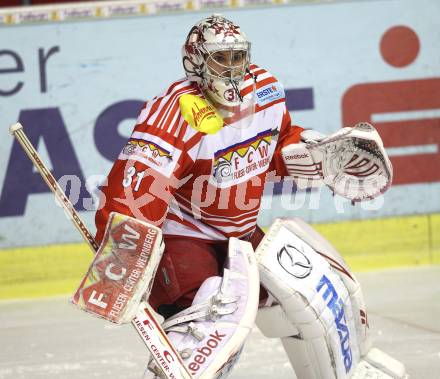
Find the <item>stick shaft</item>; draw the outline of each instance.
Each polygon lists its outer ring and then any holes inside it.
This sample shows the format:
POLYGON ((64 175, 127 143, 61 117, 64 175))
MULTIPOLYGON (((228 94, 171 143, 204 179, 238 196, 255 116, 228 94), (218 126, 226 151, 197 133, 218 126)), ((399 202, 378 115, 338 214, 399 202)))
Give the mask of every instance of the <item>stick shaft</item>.
POLYGON ((34 165, 37 170, 71 219, 74 224, 90 247, 95 252, 98 250, 99 246, 91 234, 68 198, 65 194, 52 174, 43 162, 35 148, 29 140, 20 124, 16 124, 11 127, 11 132, 16 139, 20 144, 27 155, 34 165))

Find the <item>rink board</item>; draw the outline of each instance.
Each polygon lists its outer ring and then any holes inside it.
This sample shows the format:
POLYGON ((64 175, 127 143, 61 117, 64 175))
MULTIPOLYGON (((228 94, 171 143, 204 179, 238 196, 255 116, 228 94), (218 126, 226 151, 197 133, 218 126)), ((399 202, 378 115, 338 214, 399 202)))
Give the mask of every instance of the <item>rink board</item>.
MULTIPOLYGON (((354 271, 364 271, 390 267, 411 266, 430 264, 440 264, 440 214, 394 218, 378 220, 357 221, 314 225, 342 254, 354 271)), ((29 247, 18 249, 11 249, 0 251, 0 299, 17 298, 40 297, 64 294, 73 294, 90 263, 91 256, 88 246, 84 244, 67 244, 42 247, 29 247)))

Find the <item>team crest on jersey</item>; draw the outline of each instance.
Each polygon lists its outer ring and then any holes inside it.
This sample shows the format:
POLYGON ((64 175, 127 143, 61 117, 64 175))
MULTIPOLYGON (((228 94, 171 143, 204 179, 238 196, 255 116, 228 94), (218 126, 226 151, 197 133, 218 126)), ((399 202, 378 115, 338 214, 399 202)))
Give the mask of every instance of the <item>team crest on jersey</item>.
MULTIPOLYGON (((174 159, 170 152, 158 144, 151 141, 141 139, 131 138, 124 147, 120 156, 120 159, 133 159, 141 162, 155 169, 168 177, 174 168, 178 157, 174 159)), ((177 155, 180 151, 174 150, 173 155, 177 155)))
POLYGON ((247 140, 218 151, 214 155, 213 175, 219 184, 231 182, 238 182, 250 175, 253 175, 265 170, 270 161, 270 146, 272 138, 272 130, 268 129, 247 140))
POLYGON ((164 158, 171 159, 171 153, 153 142, 149 141, 142 140, 136 139, 130 139, 127 143, 123 150, 123 154, 129 155, 133 154, 137 152, 140 152, 155 159, 159 159, 164 158))

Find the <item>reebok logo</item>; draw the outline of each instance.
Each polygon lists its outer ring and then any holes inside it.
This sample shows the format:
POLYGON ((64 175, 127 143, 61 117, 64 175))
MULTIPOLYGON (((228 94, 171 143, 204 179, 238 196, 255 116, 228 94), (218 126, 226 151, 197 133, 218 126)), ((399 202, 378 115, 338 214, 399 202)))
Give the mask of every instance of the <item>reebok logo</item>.
POLYGON ((310 156, 306 153, 302 153, 304 154, 298 154, 287 156, 284 158, 287 160, 293 160, 298 159, 307 158, 310 156))
POLYGON ((217 331, 216 331, 208 336, 210 337, 202 347, 196 350, 196 354, 197 353, 187 367, 193 372, 191 372, 194 376, 200 368, 206 361, 207 359, 218 346, 223 339, 227 334, 221 334, 217 331))

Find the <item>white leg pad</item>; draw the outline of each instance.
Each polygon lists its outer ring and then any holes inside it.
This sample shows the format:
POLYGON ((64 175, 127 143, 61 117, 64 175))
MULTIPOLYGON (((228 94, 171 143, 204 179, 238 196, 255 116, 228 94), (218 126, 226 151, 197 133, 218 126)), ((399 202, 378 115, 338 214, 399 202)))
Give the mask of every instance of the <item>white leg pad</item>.
POLYGON ((269 307, 264 307, 259 309, 257 314, 256 323, 261 332, 268 338, 279 338, 287 336, 295 336, 299 335, 299 330, 288 320, 286 315, 284 311, 280 305, 276 305, 269 307))
MULTIPOLYGON (((298 336, 304 344, 303 346, 309 357, 311 364, 306 364, 307 370, 312 373, 299 377, 310 378, 348 378, 352 371, 354 366, 360 359, 360 354, 350 297, 348 292, 339 276, 331 269, 329 263, 311 247, 297 236, 288 228, 289 224, 281 220, 276 220, 261 243, 256 252, 262 283, 277 301, 286 315, 287 320, 293 324, 298 330, 298 336)), ((295 371, 300 370, 294 365, 295 371)))
POLYGON ((320 355, 328 359, 326 365, 331 368, 331 365, 324 338, 319 341, 319 337, 314 343, 313 340, 306 342, 301 339, 299 329, 290 322, 281 306, 279 304, 269 307, 260 308, 257 314, 256 323, 262 333, 269 338, 280 338, 284 348, 298 378, 317 378, 315 361, 319 358, 315 356, 320 353, 320 346, 325 346, 325 353, 320 355))
POLYGON ((369 332, 366 308, 361 287, 355 276, 343 258, 335 248, 320 234, 308 224, 299 218, 283 219, 283 223, 301 239, 309 245, 328 262, 332 270, 339 276, 347 290, 349 295, 355 321, 356 332, 361 355, 365 355, 370 349, 372 345, 369 332))
POLYGON ((407 378, 404 365, 377 349, 371 348, 371 342, 368 332, 368 324, 362 292, 358 282, 341 256, 323 237, 302 220, 296 219, 277 219, 271 227, 257 249, 256 253, 262 283, 277 302, 275 306, 259 309, 256 321, 263 334, 270 338, 280 337, 298 379, 343 379, 347 378, 364 379, 402 379, 407 378))
POLYGON ((297 378, 301 379, 305 378, 310 379, 316 379, 327 378, 331 379, 335 378, 332 366, 331 358, 328 353, 328 349, 326 345, 324 337, 306 341, 293 337, 283 337, 281 341, 297 377, 297 378), (319 361, 322 362, 318 365, 315 363, 319 361), (328 367, 328 369, 324 370, 321 368, 328 367))
POLYGON ((399 361, 391 357, 382 351, 376 348, 372 348, 364 358, 358 364, 352 376, 352 379, 365 379, 369 378, 386 379, 402 379, 408 378, 404 365, 399 361))

